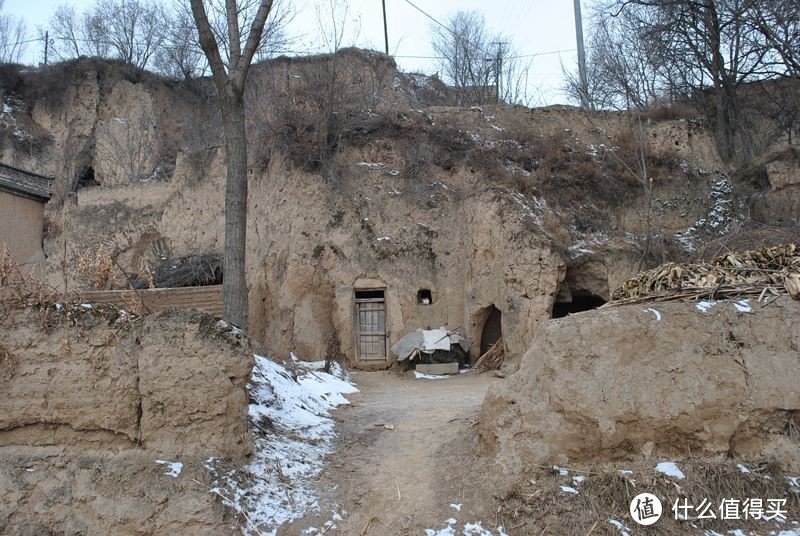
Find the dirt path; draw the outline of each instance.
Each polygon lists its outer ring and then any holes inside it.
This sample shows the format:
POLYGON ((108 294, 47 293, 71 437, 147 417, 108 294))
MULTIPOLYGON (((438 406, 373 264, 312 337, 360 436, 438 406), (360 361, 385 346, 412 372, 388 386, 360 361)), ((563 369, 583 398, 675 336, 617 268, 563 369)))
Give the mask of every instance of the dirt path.
POLYGON ((323 527, 323 522, 335 519, 336 527, 324 533, 346 535, 381 534, 386 535, 425 534, 425 529, 444 529, 449 518, 457 519, 456 529, 459 535, 464 523, 484 520, 484 527, 494 527, 486 512, 485 490, 478 485, 480 478, 470 463, 474 453, 476 439, 475 424, 488 387, 497 379, 491 374, 464 374, 441 380, 429 380, 400 377, 386 372, 361 373, 354 376, 361 392, 351 397, 352 404, 336 412, 338 444, 319 482, 322 508, 328 511, 322 518, 306 519, 283 530, 283 534, 300 534, 309 527, 323 527), (450 504, 462 505, 459 511, 450 504), (342 517, 333 516, 332 510, 342 517))

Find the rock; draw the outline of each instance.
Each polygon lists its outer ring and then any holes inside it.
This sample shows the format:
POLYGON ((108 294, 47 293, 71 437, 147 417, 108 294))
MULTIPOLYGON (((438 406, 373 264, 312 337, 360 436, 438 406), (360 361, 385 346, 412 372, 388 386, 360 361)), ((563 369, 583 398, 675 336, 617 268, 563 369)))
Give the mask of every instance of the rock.
POLYGON ((691 303, 680 302, 610 307, 547 322, 524 357, 518 371, 490 391, 482 407, 480 423, 481 448, 511 475, 532 464, 567 463, 637 458, 657 453, 752 455, 780 455, 788 466, 800 466, 800 448, 786 449, 785 420, 800 408, 800 330, 800 303, 786 297, 764 308, 751 304, 752 313, 739 312, 733 302, 719 301, 704 315, 691 303), (661 320, 646 308, 658 309, 661 320))

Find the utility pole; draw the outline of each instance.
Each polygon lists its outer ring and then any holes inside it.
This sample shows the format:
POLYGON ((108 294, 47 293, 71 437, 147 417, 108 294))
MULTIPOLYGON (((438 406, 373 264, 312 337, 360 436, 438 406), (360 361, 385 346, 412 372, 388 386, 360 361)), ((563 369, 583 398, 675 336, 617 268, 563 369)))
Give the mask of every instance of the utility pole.
POLYGON ((496 42, 492 43, 497 46, 496 56, 494 60, 495 64, 494 71, 495 69, 495 74, 496 102, 499 103, 501 94, 500 88, 501 80, 502 69, 503 55, 503 46, 507 43, 503 42, 496 42))
POLYGON ((49 31, 46 31, 45 39, 44 54, 44 64, 47 65, 48 63, 48 57, 49 37, 49 31))
POLYGON ((386 1, 382 0, 383 16, 384 27, 385 47, 385 51, 386 55, 389 55, 389 50, 388 31, 386 11, 386 1))
POLYGON ((588 81, 586 69, 586 61, 584 41, 580 0, 574 0, 574 8, 576 36, 578 56, 581 106, 585 109, 589 109, 590 105, 588 95, 588 81))

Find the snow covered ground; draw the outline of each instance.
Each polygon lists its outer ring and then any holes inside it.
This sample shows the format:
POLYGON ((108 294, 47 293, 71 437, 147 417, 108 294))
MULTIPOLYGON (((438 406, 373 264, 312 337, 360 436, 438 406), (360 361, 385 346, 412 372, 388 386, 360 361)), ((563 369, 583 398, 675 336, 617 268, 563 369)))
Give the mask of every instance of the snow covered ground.
POLYGON ((320 509, 312 482, 322 470, 325 456, 331 452, 334 435, 334 423, 330 413, 333 408, 348 403, 344 395, 358 391, 342 369, 335 364, 331 374, 323 372, 324 362, 302 362, 294 358, 292 370, 256 354, 252 378, 248 387, 251 400, 249 411, 255 437, 255 454, 252 463, 242 471, 231 470, 226 472, 217 466, 217 460, 209 458, 204 465, 216 478, 212 492, 223 497, 226 504, 241 513, 246 521, 245 534, 274 535, 280 525, 320 509))

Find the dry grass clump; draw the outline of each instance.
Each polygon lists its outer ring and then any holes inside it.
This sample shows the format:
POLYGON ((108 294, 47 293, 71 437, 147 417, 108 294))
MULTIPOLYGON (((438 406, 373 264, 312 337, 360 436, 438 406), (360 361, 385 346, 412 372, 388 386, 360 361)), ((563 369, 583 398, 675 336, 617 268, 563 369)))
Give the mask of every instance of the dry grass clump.
POLYGON ((620 467, 590 467, 584 470, 570 468, 568 474, 540 467, 499 499, 498 511, 508 533, 569 535, 580 534, 620 534, 620 530, 608 521, 614 520, 625 525, 633 535, 640 528, 631 518, 629 508, 634 496, 644 492, 652 493, 660 499, 663 509, 661 520, 647 528, 647 534, 672 536, 694 532, 715 531, 720 534, 727 534, 729 530, 739 529, 760 534, 780 529, 776 522, 756 520, 721 520, 719 507, 723 499, 734 500, 761 499, 765 508, 769 499, 786 499, 785 509, 789 520, 800 519, 800 489, 786 478, 781 467, 774 462, 747 465, 744 471, 733 461, 719 462, 699 461, 678 461, 679 468, 687 477, 679 480, 654 471, 656 462, 620 467), (705 501, 710 502, 718 519, 697 519, 696 511, 686 520, 676 520, 673 508, 674 503, 684 504, 684 499, 691 506, 698 507, 705 501), (576 490, 577 494, 564 492, 560 486, 568 486, 576 490), (584 478, 580 483, 572 479, 576 476, 584 478))
MULTIPOLYGON (((22 309, 31 308, 38 310, 42 328, 47 328, 64 321, 74 326, 101 321, 116 325, 126 324, 138 315, 138 303, 133 303, 125 309, 107 303, 87 304, 82 303, 77 294, 70 294, 58 291, 21 268, 15 261, 9 249, 4 245, 0 245, 0 317, 22 309)), ((9 358, 0 345, 0 369, 9 358)))
POLYGON ((77 266, 78 275, 79 273, 91 287, 96 290, 107 290, 117 285, 121 285, 124 280, 116 271, 112 257, 105 248, 100 247, 92 251, 82 251, 78 259, 77 266))
POLYGON ((55 303, 62 298, 61 294, 51 288, 27 271, 23 270, 16 262, 10 250, 4 243, 0 247, 0 316, 10 310, 55 303))

